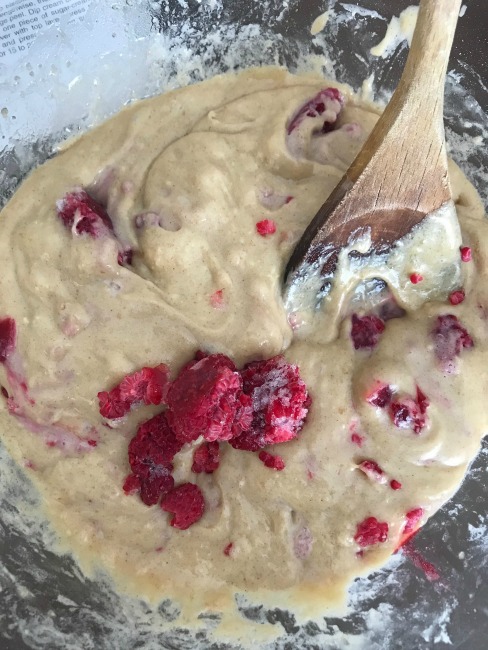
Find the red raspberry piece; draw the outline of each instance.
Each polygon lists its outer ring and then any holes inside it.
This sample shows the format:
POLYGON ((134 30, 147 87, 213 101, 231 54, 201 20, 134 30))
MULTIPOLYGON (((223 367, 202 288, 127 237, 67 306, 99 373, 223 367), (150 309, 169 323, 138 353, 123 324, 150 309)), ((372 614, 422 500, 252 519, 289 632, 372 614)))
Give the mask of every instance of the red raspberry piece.
POLYGON ((453 291, 449 296, 449 301, 451 305, 455 306, 463 302, 465 298, 465 294, 464 290, 460 289, 462 290, 453 291))
POLYGON ((364 441, 364 437, 363 437, 357 433, 352 433, 351 436, 351 441, 352 443, 357 445, 357 446, 361 447, 364 441))
POLYGON ((378 343, 379 339, 385 328, 385 322, 377 316, 371 315, 360 317, 353 313, 352 318, 351 336, 355 350, 375 347, 378 343))
POLYGON ((359 524, 357 526, 356 532, 354 539, 359 546, 364 547, 370 546, 378 543, 382 543, 386 541, 388 537, 388 533, 389 527, 387 522, 380 522, 374 517, 368 517, 359 524))
POLYGON ((270 219, 266 219, 256 223, 256 229, 259 235, 264 237, 268 235, 274 234, 276 231, 276 224, 274 220, 270 219))
POLYGON ((224 306, 223 289, 222 289, 215 291, 210 297, 210 302, 211 306, 215 309, 222 309, 224 306))
POLYGON ((416 531, 420 526, 420 522, 423 516, 424 512, 423 508, 419 507, 406 512, 406 522, 403 531, 404 535, 410 534, 416 531))
POLYGON ((104 207, 96 201, 83 189, 79 188, 65 195, 56 205, 58 214, 66 228, 70 229, 76 235, 87 234, 92 237, 97 238, 113 234, 113 225, 111 220, 104 207))
POLYGON ((232 361, 224 355, 218 354, 204 357, 186 365, 172 384, 168 393, 168 421, 181 441, 190 442, 202 435, 207 441, 228 440, 248 427, 251 419, 250 403, 242 398, 242 380, 232 361))
POLYGON ((233 548, 233 543, 231 542, 228 544, 227 544, 223 551, 226 556, 230 556, 233 548))
POLYGON ((333 130, 337 117, 344 102, 344 98, 337 88, 330 87, 322 90, 314 97, 302 106, 291 120, 287 130, 289 136, 307 117, 312 118, 316 118, 322 115, 327 109, 332 108, 335 115, 333 119, 329 117, 324 121, 321 130, 323 134, 333 130), (339 102, 340 107, 338 112, 337 107, 330 104, 333 102, 339 102))
POLYGON ((398 481, 394 479, 390 481, 390 485, 391 489, 396 490, 398 490, 402 488, 402 484, 398 481))
POLYGON ((311 402, 306 386, 300 376, 298 367, 290 364, 281 356, 276 356, 268 360, 253 362, 245 366, 241 372, 244 393, 250 397, 252 401, 253 417, 250 429, 229 441, 234 448, 255 451, 267 445, 275 444, 288 441, 296 437, 302 428, 308 412, 311 402))
POLYGON ((474 346, 473 340, 456 316, 449 314, 438 316, 436 325, 432 331, 432 335, 435 343, 435 353, 445 370, 449 372, 453 370, 455 357, 459 355, 462 349, 468 349, 474 346))
POLYGON ((157 504, 161 496, 165 495, 174 488, 174 480, 170 473, 173 469, 171 465, 164 468, 161 475, 153 476, 149 479, 141 479, 140 497, 145 505, 150 506, 157 504))
POLYGON ((377 380, 375 388, 370 391, 366 397, 366 401, 371 404, 380 408, 385 408, 391 401, 393 394, 392 388, 388 385, 378 381, 377 380))
POLYGON ((133 472, 142 479, 146 479, 166 474, 165 469, 172 469, 171 464, 175 455, 183 448, 183 443, 176 436, 167 421, 167 413, 163 412, 146 421, 140 425, 135 436, 130 441, 128 450, 130 466, 133 472))
POLYGON ((209 474, 214 472, 219 466, 220 460, 219 447, 219 443, 215 441, 216 442, 205 442, 195 449, 193 456, 193 462, 191 470, 195 473, 200 473, 204 472, 209 474))
POLYGON ((472 249, 469 247, 464 246, 466 247, 460 247, 461 258, 463 262, 470 262, 472 259, 472 249))
POLYGON ((203 496, 198 486, 191 483, 185 483, 176 487, 163 498, 161 502, 161 508, 165 511, 175 514, 170 521, 170 525, 179 529, 184 530, 199 520, 202 516, 205 508, 205 504, 203 496))
POLYGON ((420 412, 418 406, 414 400, 410 398, 406 398, 400 402, 393 402, 390 406, 390 416, 395 426, 401 429, 410 429, 419 434, 425 425, 425 419, 420 412))
POLYGON ((261 451, 259 454, 259 458, 263 463, 267 467, 278 471, 282 471, 285 467, 285 463, 282 457, 278 455, 272 455, 265 451, 261 451))
POLYGON ((131 495, 136 493, 140 491, 141 485, 141 481, 137 475, 130 473, 126 478, 123 485, 123 490, 126 495, 131 495))
POLYGON ((16 340, 16 323, 14 319, 10 317, 0 319, 0 363, 4 363, 15 348, 16 340))
POLYGON ((161 364, 153 368, 145 367, 134 373, 125 376, 121 382, 111 390, 98 393, 100 408, 100 414, 107 419, 117 419, 127 414, 133 406, 143 403, 147 405, 159 405, 165 401, 169 385, 169 371, 166 365, 161 364))
POLYGON ((418 273, 412 273, 409 278, 411 283, 413 284, 417 284, 423 281, 423 279, 424 279, 422 275, 418 273))
POLYGON ((376 482, 383 484, 387 482, 387 478, 384 471, 380 467, 375 461, 371 460, 365 460, 358 465, 358 468, 370 479, 376 482))

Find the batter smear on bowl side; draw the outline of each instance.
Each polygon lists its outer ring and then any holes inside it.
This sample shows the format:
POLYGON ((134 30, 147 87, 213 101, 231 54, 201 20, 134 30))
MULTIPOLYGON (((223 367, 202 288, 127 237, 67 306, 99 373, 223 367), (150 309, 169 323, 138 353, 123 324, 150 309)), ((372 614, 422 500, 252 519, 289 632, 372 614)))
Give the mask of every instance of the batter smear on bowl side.
MULTIPOLYGON (((487 270, 488 228, 477 193, 453 162, 449 170, 460 229, 457 289, 419 304, 408 297, 434 284, 428 268, 416 268, 415 255, 403 260, 395 289, 381 277, 358 282, 348 299, 317 312, 306 324, 285 310, 282 297, 282 271, 301 233, 355 156, 378 118, 378 109, 316 76, 293 76, 280 69, 265 68, 221 77, 130 106, 33 172, 1 213, 0 252, 0 430, 4 444, 40 490, 47 515, 86 571, 100 566, 126 590, 153 601, 171 597, 198 610, 226 608, 236 592, 325 606, 343 592, 352 579, 384 563, 458 488, 487 428, 488 290, 479 279, 487 270)), ((444 255, 431 240, 433 259, 444 255)))

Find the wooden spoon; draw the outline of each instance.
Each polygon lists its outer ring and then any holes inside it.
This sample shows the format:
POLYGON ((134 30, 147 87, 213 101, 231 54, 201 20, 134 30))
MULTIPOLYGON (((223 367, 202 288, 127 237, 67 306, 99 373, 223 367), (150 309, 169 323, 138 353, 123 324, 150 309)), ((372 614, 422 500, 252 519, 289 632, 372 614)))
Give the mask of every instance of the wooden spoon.
POLYGON ((312 283, 309 289, 305 280, 313 268, 323 276, 330 277, 336 266, 339 252, 350 240, 352 234, 370 230, 371 250, 386 250, 407 234, 428 215, 451 200, 443 121, 443 97, 448 61, 462 0, 421 0, 416 27, 403 75, 393 96, 362 149, 330 196, 319 210, 293 251, 285 272, 285 301, 292 291, 317 291, 321 283, 312 283))

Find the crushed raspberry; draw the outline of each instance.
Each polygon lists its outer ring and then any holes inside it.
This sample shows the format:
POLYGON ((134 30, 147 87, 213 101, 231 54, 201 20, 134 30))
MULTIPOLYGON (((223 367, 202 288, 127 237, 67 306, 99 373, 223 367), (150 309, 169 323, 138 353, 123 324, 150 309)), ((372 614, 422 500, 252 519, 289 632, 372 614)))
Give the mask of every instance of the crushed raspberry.
POLYGON ((113 224, 104 207, 96 201, 83 189, 78 189, 66 194, 56 205, 58 214, 66 228, 70 229, 73 233, 78 235, 87 234, 92 237, 96 238, 113 234, 113 224))
POLYGON ((391 489, 395 490, 399 490, 402 488, 402 484, 398 481, 394 479, 390 481, 390 485, 391 489))
POLYGON ((357 433, 352 433, 351 436, 351 441, 352 443, 357 445, 357 446, 361 447, 365 439, 365 438, 360 435, 357 433))
POLYGON ((311 402, 306 386, 300 376, 298 367, 290 364, 280 355, 267 360, 248 363, 241 372, 244 393, 251 398, 253 415, 252 422, 249 430, 230 440, 230 444, 235 448, 251 451, 256 451, 264 446, 288 441, 296 437, 302 428, 308 412, 311 402))
POLYGON ((414 433, 419 434, 426 425, 427 421, 426 413, 429 403, 428 399, 417 385, 416 394, 416 398, 406 397, 402 400, 392 402, 389 406, 389 413, 393 423, 397 428, 404 429, 411 429, 414 433))
POLYGON ((285 200, 285 204, 289 204, 290 202, 294 200, 294 196, 288 195, 290 196, 287 196, 285 200))
POLYGON ((265 451, 261 451, 259 454, 259 458, 263 463, 267 467, 278 471, 282 471, 285 467, 285 463, 282 457, 278 455, 272 455, 265 451))
POLYGON ((465 247, 460 247, 461 259, 464 262, 470 262, 472 259, 472 250, 470 247, 464 246, 465 247))
POLYGON ((355 349, 373 348, 378 342, 381 335, 385 328, 385 322, 377 316, 371 315, 360 317, 353 313, 352 318, 351 337, 355 349))
POLYGON ((303 105, 298 111, 289 123, 287 130, 289 136, 307 117, 312 118, 317 118, 324 114, 327 110, 332 111, 332 115, 329 114, 322 124, 321 132, 326 133, 332 131, 339 112, 344 103, 344 98, 337 88, 330 87, 322 90, 314 97, 303 105), (339 102, 339 111, 336 106, 331 106, 331 102, 339 102))
POLYGON ((424 279, 422 275, 418 273, 412 273, 409 278, 411 283, 413 284, 417 284, 423 281, 423 279, 424 279))
POLYGON ((133 255, 134 253, 132 249, 128 248, 129 249, 122 250, 118 252, 118 264, 121 266, 130 266, 132 263, 133 259, 133 255))
POLYGON ((96 440, 92 439, 88 439, 87 442, 88 445, 92 447, 97 447, 98 443, 96 440))
POLYGON ((141 481, 137 475, 133 474, 129 474, 126 478, 123 485, 123 490, 126 495, 131 495, 136 493, 140 491, 141 485, 141 481))
POLYGON ((215 291, 210 297, 210 302, 211 306, 215 309, 222 309, 224 305, 223 290, 224 289, 222 289, 215 291))
POLYGON ((440 579, 440 575, 436 567, 430 562, 425 559, 418 551, 414 549, 411 542, 404 545, 403 548, 403 553, 413 564, 413 565, 422 570, 426 578, 430 581, 435 581, 440 579))
POLYGON ((382 484, 387 482, 387 478, 384 472, 376 462, 372 460, 365 460, 358 465, 358 469, 360 469, 368 478, 382 484))
POLYGON ((191 470, 195 473, 200 473, 204 472, 209 474, 214 472, 219 466, 220 461, 219 444, 216 440, 213 442, 205 442, 195 449, 193 456, 193 462, 191 470))
POLYGON ((190 483, 185 483, 180 485, 164 496, 161 502, 161 508, 165 511, 174 514, 169 524, 176 528, 184 530, 201 519, 205 508, 204 499, 200 489, 197 485, 190 483))
POLYGON ((359 546, 365 547, 380 543, 387 541, 389 525, 385 522, 380 522, 374 517, 368 517, 359 524, 357 526, 356 532, 354 539, 359 546))
POLYGON ((16 340, 16 324, 14 318, 7 317, 0 320, 0 363, 4 363, 15 348, 16 340))
POLYGON ((234 545, 233 544, 231 541, 229 544, 227 544, 223 551, 226 556, 230 556, 234 545))
POLYGON ((232 361, 224 355, 216 354, 188 363, 170 387, 167 400, 169 408, 168 420, 178 437, 185 442, 193 441, 202 435, 207 441, 227 440, 249 428, 252 416, 250 399, 242 394, 242 380, 232 361))
POLYGON ((393 392, 392 387, 388 385, 378 381, 374 389, 369 392, 366 396, 366 401, 371 404, 380 408, 384 408, 390 403, 393 396, 393 392))
POLYGON ((438 316, 436 325, 432 331, 432 335, 435 343, 435 353, 438 359, 442 364, 446 371, 452 370, 455 357, 459 355, 462 349, 468 349, 474 346, 473 340, 456 316, 449 314, 438 316))
POLYGON ((269 219, 265 219, 256 223, 256 229, 259 235, 264 237, 268 235, 274 234, 276 231, 276 224, 274 220, 269 219))
POLYGON ((465 298, 465 294, 464 290, 460 289, 462 290, 453 291, 449 296, 449 301, 451 305, 455 306, 463 302, 465 298))
POLYGON ((147 405, 159 405, 165 401, 169 385, 169 370, 165 364, 161 364, 153 368, 145 367, 134 373, 127 375, 119 384, 109 391, 98 392, 100 414, 107 419, 116 419, 125 416, 133 407, 143 403, 147 405))
POLYGON ((421 519, 422 519, 424 513, 423 508, 419 507, 411 510, 406 513, 406 521, 405 525, 403 529, 403 536, 414 532, 419 528, 421 519))

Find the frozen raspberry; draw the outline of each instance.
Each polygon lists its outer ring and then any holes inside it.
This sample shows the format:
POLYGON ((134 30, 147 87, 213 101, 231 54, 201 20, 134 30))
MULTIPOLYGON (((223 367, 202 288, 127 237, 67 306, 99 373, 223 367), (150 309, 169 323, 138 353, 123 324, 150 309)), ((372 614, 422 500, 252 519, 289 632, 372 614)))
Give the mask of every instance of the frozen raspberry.
POLYGON ((264 237, 268 235, 274 234, 276 231, 276 224, 274 220, 269 219, 265 219, 256 223, 256 229, 259 235, 264 237))
POLYGON ((424 279, 422 275, 418 273, 412 273, 409 278, 411 283, 413 284, 417 284, 423 281, 423 279, 424 279))
POLYGON ((166 365, 161 364, 153 368, 145 367, 134 373, 127 375, 119 384, 109 391, 105 391, 98 393, 100 408, 100 414, 107 419, 116 419, 122 417, 128 413, 132 407, 143 403, 147 405, 159 405, 165 401, 169 385, 169 371, 166 365))
POLYGON ((371 315, 360 317, 353 313, 352 318, 351 336, 355 350, 375 347, 378 343, 379 339, 385 328, 385 322, 377 316, 371 315))
POLYGON ((140 491, 141 485, 141 481, 137 475, 130 473, 126 478, 123 485, 123 490, 126 495, 131 495, 136 493, 140 491))
POLYGON ((233 544, 231 541, 229 544, 227 544, 223 551, 226 556, 230 556, 234 545, 233 544))
POLYGON ((472 259, 472 251, 470 247, 465 246, 460 248, 461 258, 463 262, 470 262, 472 259))
POLYGON ((249 427, 251 418, 251 408, 250 401, 242 397, 242 380, 232 361, 224 355, 218 354, 208 356, 187 364, 172 384, 168 393, 168 421, 181 441, 190 442, 202 435, 207 441, 228 440, 249 427))
POLYGON ((171 474, 172 466, 170 466, 164 468, 161 475, 155 475, 147 479, 141 479, 140 498, 145 505, 150 506, 157 504, 160 498, 169 492, 174 488, 174 480, 171 474))
POLYGON ((474 346, 473 340, 456 316, 449 314, 438 316, 436 325, 432 331, 432 335, 435 343, 435 354, 443 367, 448 373, 453 370, 455 357, 459 355, 462 349, 468 349, 474 346))
POLYGON ((296 437, 303 426, 311 401, 305 384, 300 376, 298 367, 287 363, 283 356, 277 356, 267 360, 254 362, 247 365, 241 372, 243 383, 243 392, 252 399, 253 419, 249 430, 230 440, 230 444, 237 449, 256 451, 266 445, 276 444, 290 440, 296 437))
POLYGON ((140 425, 136 434, 129 443, 129 462, 133 473, 143 479, 165 474, 165 469, 172 469, 171 464, 175 455, 182 449, 183 443, 176 436, 170 427, 167 420, 167 412, 162 412, 140 425))
POLYGON ((259 458, 263 463, 266 467, 277 470, 277 471, 281 471, 285 468, 285 464, 281 456, 277 455, 272 455, 265 451, 261 451, 259 454, 259 458))
POLYGON ((449 301, 451 305, 455 306, 463 302, 465 298, 465 294, 464 290, 460 289, 462 290, 453 291, 449 296, 449 301))
POLYGON ((376 482, 383 484, 387 482, 387 478, 384 471, 380 467, 375 461, 371 460, 365 460, 358 465, 358 468, 370 479, 376 482))
POLYGON ((16 342, 16 324, 14 318, 7 317, 0 320, 0 363, 5 363, 8 357, 14 350, 16 342))
POLYGON ((314 97, 303 105, 298 111, 288 125, 287 132, 289 136, 306 118, 318 118, 329 110, 329 114, 322 123, 321 132, 324 133, 330 132, 333 128, 341 108, 344 103, 344 98, 337 88, 330 87, 322 90, 314 97))
POLYGON ((388 531, 389 527, 386 522, 380 522, 374 517, 368 517, 359 524, 357 526, 356 532, 354 539, 359 546, 364 547, 370 546, 378 543, 382 543, 386 541, 388 537, 388 531))
POLYGON ((96 238, 113 234, 113 225, 111 220, 103 206, 97 202, 84 190, 80 188, 66 194, 56 205, 58 214, 66 228, 70 229, 76 235, 87 234, 92 237, 96 238))
POLYGON ((368 393, 366 397, 366 401, 371 404, 380 408, 385 408, 391 401, 393 394, 392 388, 388 385, 378 381, 373 389, 368 393))
POLYGON ((195 449, 193 456, 193 462, 191 470, 195 473, 200 473, 204 472, 209 474, 214 472, 219 466, 220 460, 219 447, 219 443, 215 441, 216 442, 205 442, 195 449))
POLYGON ((424 399, 420 401, 407 397, 400 401, 395 401, 390 404, 389 409, 389 413, 393 423, 397 428, 404 429, 411 429, 414 433, 419 434, 426 425, 427 421, 426 412, 426 408, 430 404, 421 391, 420 392, 424 399))
POLYGON ((411 510, 406 513, 406 522, 403 531, 404 535, 412 533, 418 529, 422 518, 424 513, 423 509, 419 507, 411 510))
POLYGON ((198 486, 191 483, 185 483, 176 487, 163 498, 161 502, 161 507, 164 511, 169 512, 174 514, 170 522, 170 526, 183 530, 200 520, 204 512, 205 504, 203 496, 198 486))
POLYGON ((402 488, 402 484, 398 481, 394 479, 390 481, 390 485, 391 489, 395 490, 395 491, 400 489, 402 488))

